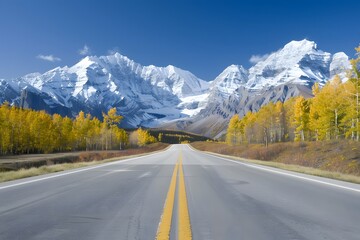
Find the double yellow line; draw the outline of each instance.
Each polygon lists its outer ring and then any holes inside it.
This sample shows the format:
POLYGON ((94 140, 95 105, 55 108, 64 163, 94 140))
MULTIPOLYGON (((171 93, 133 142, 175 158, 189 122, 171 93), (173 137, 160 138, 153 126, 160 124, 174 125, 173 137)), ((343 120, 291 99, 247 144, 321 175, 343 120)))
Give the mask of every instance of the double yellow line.
POLYGON ((179 171, 178 194, 178 240, 191 240, 192 238, 191 227, 187 201, 184 176, 182 164, 182 155, 180 154, 179 158, 175 166, 171 180, 161 219, 158 229, 157 233, 156 240, 169 240, 170 236, 172 217, 174 207, 175 195, 176 189, 177 175, 179 171))

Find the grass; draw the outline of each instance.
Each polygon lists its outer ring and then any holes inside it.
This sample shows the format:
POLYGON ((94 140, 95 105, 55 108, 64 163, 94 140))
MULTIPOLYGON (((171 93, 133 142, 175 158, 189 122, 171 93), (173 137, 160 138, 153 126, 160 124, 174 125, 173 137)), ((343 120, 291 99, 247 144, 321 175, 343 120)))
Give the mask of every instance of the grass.
MULTIPOLYGON (((165 149, 170 145, 164 144, 154 144, 154 145, 143 148, 136 149, 132 151, 128 151, 126 156, 116 157, 100 160, 93 159, 89 161, 87 157, 87 161, 70 163, 66 163, 50 165, 46 165, 39 167, 33 167, 26 169, 23 168, 15 171, 10 171, 0 172, 0 182, 2 182, 41 175, 45 174, 58 172, 77 168, 86 167, 115 161, 124 160, 129 158, 143 156, 152 153, 160 151, 165 149)), ((89 153, 83 153, 87 156, 89 153)))
MULTIPOLYGON (((317 161, 309 161, 310 163, 303 159, 300 162, 298 156, 294 155, 291 157, 291 153, 293 154, 294 149, 289 148, 289 145, 276 146, 266 152, 266 148, 258 145, 252 146, 232 146, 222 143, 205 143, 197 142, 190 144, 195 148, 209 153, 239 161, 267 166, 291 171, 339 180, 360 184, 360 175, 357 175, 359 171, 353 171, 357 174, 349 174, 340 171, 348 169, 342 165, 348 166, 350 160, 350 164, 354 164, 353 159, 352 160, 340 158, 337 161, 330 157, 327 163, 321 164, 319 165, 317 161), (261 160, 245 158, 238 155, 245 155, 250 156, 268 156, 268 158, 273 160, 261 160), (333 166, 328 169, 322 169, 319 167, 329 166, 332 164, 339 167, 337 171, 333 166), (282 162, 284 157, 289 157, 290 160, 282 162), (259 153, 253 149, 260 149, 259 153)), ((338 151, 338 149, 334 147, 333 143, 329 143, 325 150, 328 151, 328 157, 333 155, 332 151, 338 151), (332 148, 334 150, 328 150, 332 148)), ((317 153, 311 152, 306 155, 316 158, 318 154, 324 154, 323 152, 315 148, 311 151, 317 151, 317 153)), ((305 147, 298 144, 290 145, 300 149, 305 147)), ((358 166, 354 167, 349 166, 356 170, 358 166)), ((326 159, 326 155, 321 156, 326 159)), ((302 151, 306 151, 303 148, 302 151)), ((307 154, 303 153, 301 154, 305 155, 307 154)))

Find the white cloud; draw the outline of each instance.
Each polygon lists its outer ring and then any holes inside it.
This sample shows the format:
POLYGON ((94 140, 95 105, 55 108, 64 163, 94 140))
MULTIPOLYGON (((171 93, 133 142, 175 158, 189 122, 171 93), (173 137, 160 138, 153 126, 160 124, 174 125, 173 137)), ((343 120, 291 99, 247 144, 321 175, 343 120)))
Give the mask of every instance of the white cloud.
POLYGON ((37 57, 37 58, 45 61, 54 62, 61 61, 61 59, 52 55, 45 55, 39 54, 37 57))
POLYGON ((249 60, 251 62, 249 63, 256 64, 259 62, 264 60, 269 57, 270 54, 265 54, 263 55, 252 55, 249 60))
POLYGON ((89 55, 91 52, 90 48, 85 44, 83 48, 78 51, 80 55, 86 56, 84 55, 89 55))

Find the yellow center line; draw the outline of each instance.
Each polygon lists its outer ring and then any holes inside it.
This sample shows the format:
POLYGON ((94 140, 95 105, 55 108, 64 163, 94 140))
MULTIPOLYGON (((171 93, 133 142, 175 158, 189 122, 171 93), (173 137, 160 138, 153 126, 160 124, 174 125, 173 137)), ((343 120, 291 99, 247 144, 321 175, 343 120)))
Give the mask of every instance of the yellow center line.
POLYGON ((187 198, 185 186, 185 182, 183 169, 182 164, 182 155, 180 154, 178 161, 175 166, 171 180, 164 207, 162 216, 159 224, 157 233, 156 240, 169 240, 170 236, 171 227, 175 196, 176 189, 177 175, 179 170, 178 195, 178 240, 191 240, 192 236, 190 220, 187 202, 187 198))
POLYGON ((181 154, 179 158, 180 164, 179 171, 178 202, 178 240, 191 240, 192 236, 190 220, 188 208, 187 199, 183 169, 182 164, 182 156, 181 154))
POLYGON ((172 218, 173 208, 174 203, 176 186, 178 167, 179 167, 179 163, 177 162, 174 169, 170 184, 165 203, 162 216, 161 219, 158 229, 156 239, 159 240, 168 240, 170 237, 171 222, 172 218))

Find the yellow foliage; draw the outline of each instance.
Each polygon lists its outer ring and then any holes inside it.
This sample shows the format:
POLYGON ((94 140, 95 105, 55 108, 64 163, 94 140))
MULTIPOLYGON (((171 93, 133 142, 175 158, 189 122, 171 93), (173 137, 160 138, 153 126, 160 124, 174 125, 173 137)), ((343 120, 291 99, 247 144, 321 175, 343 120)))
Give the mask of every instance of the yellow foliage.
POLYGON ((227 144, 252 143, 262 143, 266 144, 279 141, 308 140, 324 140, 345 138, 360 141, 360 72, 359 68, 360 58, 360 46, 356 48, 358 58, 351 60, 352 68, 348 75, 349 81, 343 83, 339 76, 336 76, 321 88, 317 82, 312 88, 313 98, 309 99, 302 97, 291 98, 284 102, 270 103, 261 107, 257 112, 249 112, 242 118, 236 114, 230 120, 227 131, 226 140, 227 144))
POLYGON ((155 137, 151 136, 149 132, 140 128, 135 132, 137 132, 138 144, 137 142, 138 146, 144 146, 148 144, 157 142, 157 139, 155 137))
POLYGON ((12 106, 5 102, 0 108, 0 154, 46 153, 57 151, 84 150, 97 149, 105 149, 105 145, 110 149, 114 148, 118 149, 119 143, 125 146, 128 140, 126 132, 113 124, 120 121, 122 117, 116 115, 116 111, 111 109, 103 122, 89 114, 82 112, 73 120, 67 117, 63 117, 58 114, 51 115, 43 111, 36 111, 28 109, 22 109, 12 106), (102 132, 102 125, 109 126, 102 132), (114 139, 110 143, 107 139, 114 139))
POLYGON ((295 141, 300 141, 298 140, 304 141, 306 133, 309 131, 309 120, 310 106, 309 101, 308 101, 303 97, 301 96, 297 98, 296 99, 294 107, 294 115, 295 135, 295 141))

